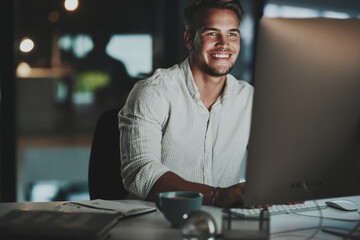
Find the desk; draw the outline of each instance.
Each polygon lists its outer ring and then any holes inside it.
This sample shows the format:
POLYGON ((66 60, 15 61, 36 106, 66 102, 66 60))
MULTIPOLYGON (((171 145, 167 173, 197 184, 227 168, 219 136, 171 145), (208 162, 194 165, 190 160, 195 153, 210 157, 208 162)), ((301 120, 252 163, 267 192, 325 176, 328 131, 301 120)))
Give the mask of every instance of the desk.
MULTIPOLYGON (((172 240, 181 239, 180 230, 171 228, 169 223, 165 219, 160 211, 155 212, 121 220, 110 232, 111 236, 109 240, 121 239, 148 240, 172 240)), ((297 215, 287 215, 272 216, 270 222, 271 239, 305 239, 314 233, 319 225, 319 218, 301 216, 297 215), (292 231, 297 229, 304 229, 306 230, 292 231)), ((0 216, 13 209, 46 210, 52 209, 57 205, 63 202, 46 202, 40 203, 22 202, 20 203, 0 203, 0 216)), ((331 208, 327 208, 322 211, 324 217, 334 217, 344 219, 360 219, 360 212, 345 212, 331 208)), ((221 223, 222 209, 203 205, 202 210, 209 212, 215 219, 219 230, 221 231, 221 223)), ((319 231, 314 239, 342 239, 342 238, 319 231)), ((121 200, 121 202, 127 203, 140 204, 148 206, 154 206, 154 203, 150 202, 135 200, 121 200)), ((323 219, 323 226, 329 226, 337 223, 338 221, 323 219)), ((354 196, 348 198, 354 201, 360 206, 360 196, 354 196)), ((305 214, 318 215, 317 211, 305 212, 305 214)), ((318 200, 321 202, 326 200, 318 200)))

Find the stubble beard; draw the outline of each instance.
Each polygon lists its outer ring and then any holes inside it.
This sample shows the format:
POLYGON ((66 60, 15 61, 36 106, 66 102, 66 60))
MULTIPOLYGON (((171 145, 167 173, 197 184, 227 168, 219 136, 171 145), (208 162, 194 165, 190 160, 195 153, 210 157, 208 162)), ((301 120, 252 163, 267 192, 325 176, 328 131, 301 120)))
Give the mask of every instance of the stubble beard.
POLYGON ((224 70, 223 71, 219 71, 219 70, 215 68, 210 66, 210 65, 206 63, 202 63, 202 68, 206 74, 207 74, 214 77, 219 77, 224 76, 231 72, 232 69, 234 65, 233 63, 231 66, 224 70))

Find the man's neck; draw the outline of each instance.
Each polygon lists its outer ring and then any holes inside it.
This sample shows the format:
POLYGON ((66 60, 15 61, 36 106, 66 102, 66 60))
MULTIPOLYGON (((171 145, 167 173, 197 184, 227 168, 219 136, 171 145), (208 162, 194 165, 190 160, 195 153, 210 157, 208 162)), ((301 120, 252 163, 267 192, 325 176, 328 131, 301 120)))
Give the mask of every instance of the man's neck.
POLYGON ((222 94, 225 84, 226 80, 226 76, 222 76, 218 77, 211 76, 196 68, 191 68, 193 76, 195 83, 198 88, 201 98, 201 100, 207 109, 210 110, 212 105, 216 102, 217 98, 222 94))

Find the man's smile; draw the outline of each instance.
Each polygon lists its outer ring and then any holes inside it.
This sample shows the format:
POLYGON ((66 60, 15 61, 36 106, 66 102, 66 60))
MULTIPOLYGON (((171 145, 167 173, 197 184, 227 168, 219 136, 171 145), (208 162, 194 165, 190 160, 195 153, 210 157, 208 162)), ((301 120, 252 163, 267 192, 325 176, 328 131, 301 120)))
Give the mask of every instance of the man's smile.
POLYGON ((218 53, 220 54, 215 53, 211 53, 213 54, 209 54, 215 59, 220 59, 218 60, 224 59, 225 59, 225 60, 230 58, 231 54, 223 53, 218 53))

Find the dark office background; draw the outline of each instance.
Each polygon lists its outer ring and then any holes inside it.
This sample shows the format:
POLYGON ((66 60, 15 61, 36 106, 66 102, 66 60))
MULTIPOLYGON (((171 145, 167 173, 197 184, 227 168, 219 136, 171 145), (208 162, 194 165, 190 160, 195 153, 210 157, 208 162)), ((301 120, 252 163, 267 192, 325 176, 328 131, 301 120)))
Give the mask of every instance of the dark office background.
MULTIPOLYGON (((30 201, 75 200, 88 199, 87 180, 87 170, 93 131, 97 118, 105 109, 122 106, 133 84, 149 75, 157 68, 169 67, 184 60, 187 54, 183 41, 182 9, 192 0, 140 0, 134 1, 112 0, 2 0, 0 4, 1 29, 0 46, 1 129, 0 136, 0 201, 30 201), (70 5, 78 3, 77 9, 71 11, 65 8, 70 5)), ((238 78, 251 83, 252 73, 252 60, 255 35, 256 19, 263 14, 269 17, 324 17, 341 18, 360 17, 360 0, 273 0, 269 1, 249 0, 241 0, 247 14, 241 26, 241 53, 232 73, 238 78)))

